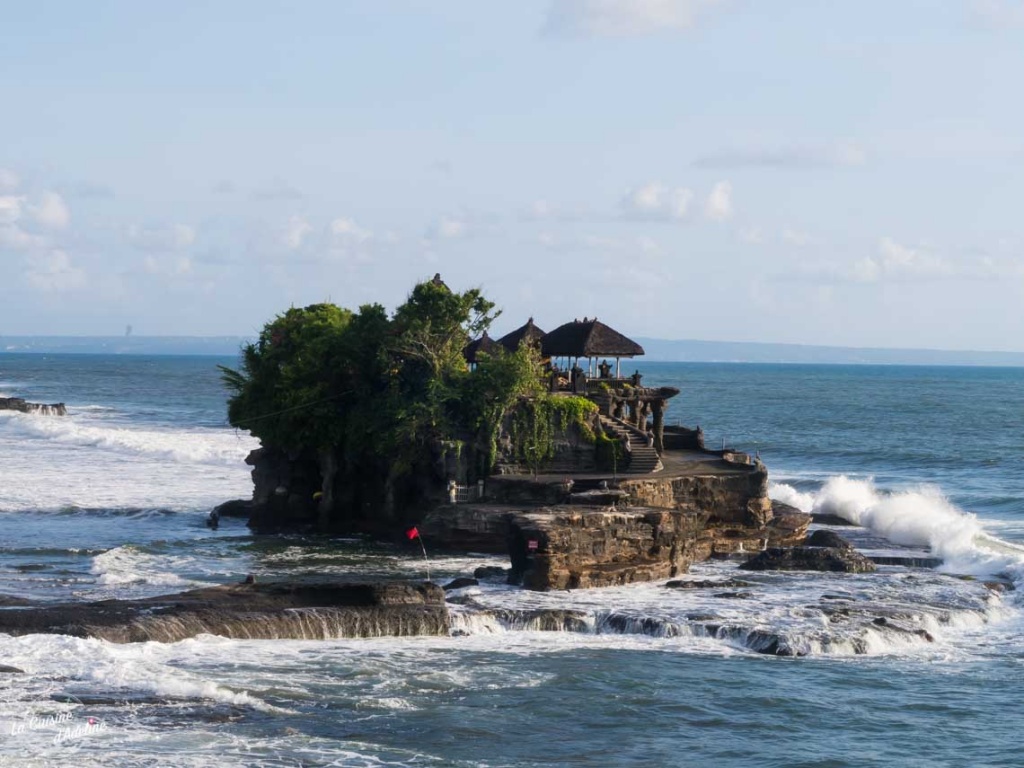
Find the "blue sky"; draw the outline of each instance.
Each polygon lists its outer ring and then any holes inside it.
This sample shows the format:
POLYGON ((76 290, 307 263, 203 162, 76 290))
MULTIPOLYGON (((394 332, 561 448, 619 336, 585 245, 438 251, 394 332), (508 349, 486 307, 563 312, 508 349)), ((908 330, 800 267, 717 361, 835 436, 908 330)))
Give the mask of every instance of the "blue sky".
POLYGON ((0 14, 0 335, 82 334, 197 335, 251 334, 285 307, 329 300, 352 307, 373 300, 394 308, 416 281, 439 272, 453 288, 480 287, 506 311, 494 330, 503 333, 534 315, 542 327, 594 315, 625 332, 645 337, 1024 351, 1024 99, 1024 4, 1018 0, 964 0, 837 3, 737 0, 376 0, 340 2, 36 2, 3 2, 0 14))

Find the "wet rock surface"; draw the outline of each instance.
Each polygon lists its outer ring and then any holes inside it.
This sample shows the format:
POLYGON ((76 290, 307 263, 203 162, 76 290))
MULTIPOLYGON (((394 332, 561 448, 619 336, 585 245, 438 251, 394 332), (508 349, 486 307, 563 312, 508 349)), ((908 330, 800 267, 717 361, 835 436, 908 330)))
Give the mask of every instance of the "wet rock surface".
POLYGON ((30 403, 21 398, 12 398, 0 397, 0 410, 4 410, 35 414, 62 416, 67 415, 67 409, 65 403, 43 404, 30 403))
POLYGON ((833 531, 826 529, 819 529, 808 535, 803 546, 816 547, 822 547, 846 549, 851 549, 853 545, 843 537, 833 531))
POLYGON ((442 588, 434 584, 390 581, 365 583, 319 582, 242 584, 198 589, 178 594, 135 600, 110 600, 81 603, 49 604, 0 610, 0 632, 16 635, 41 633, 93 637, 119 643, 151 641, 174 642, 205 633, 235 638, 260 639, 324 639, 334 637, 367 637, 447 634, 450 626, 442 588))
POLYGON ((742 570, 771 571, 775 570, 792 571, 798 570, 855 573, 869 573, 877 570, 876 565, 869 559, 852 549, 844 548, 814 547, 803 546, 790 548, 769 548, 739 566, 742 570))

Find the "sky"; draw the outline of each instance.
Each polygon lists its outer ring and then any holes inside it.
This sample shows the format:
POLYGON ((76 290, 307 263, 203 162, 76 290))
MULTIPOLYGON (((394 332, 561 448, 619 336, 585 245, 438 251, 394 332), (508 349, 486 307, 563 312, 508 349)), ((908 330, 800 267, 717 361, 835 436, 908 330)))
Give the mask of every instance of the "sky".
POLYGON ((317 302, 399 305, 415 283, 438 272, 453 289, 479 288, 505 312, 493 326, 497 336, 533 318, 547 330, 571 319, 596 316, 626 334, 643 337, 890 347, 1024 351, 1024 8, 1022 0, 900 0, 824 3, 807 0, 233 0, 142 3, 131 0, 0 0, 0 335, 122 335, 130 324, 136 335, 252 335, 280 311, 317 302))

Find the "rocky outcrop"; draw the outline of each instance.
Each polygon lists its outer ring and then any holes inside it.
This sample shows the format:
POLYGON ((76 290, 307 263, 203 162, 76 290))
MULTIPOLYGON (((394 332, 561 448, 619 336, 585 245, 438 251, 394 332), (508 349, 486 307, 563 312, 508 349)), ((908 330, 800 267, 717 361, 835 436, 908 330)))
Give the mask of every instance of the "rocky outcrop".
POLYGON ((697 541, 706 520, 706 515, 686 511, 643 508, 613 509, 560 506, 515 514, 509 520, 509 549, 512 565, 509 580, 535 590, 566 589, 607 586, 667 578, 684 573, 698 556, 697 541))
POLYGON ((64 416, 67 415, 67 409, 65 403, 45 404, 38 404, 28 402, 21 398, 6 398, 0 397, 0 410, 6 410, 32 414, 64 416))
POLYGON ((282 531, 309 531, 316 527, 318 519, 317 502, 315 496, 321 490, 321 480, 318 466, 314 460, 302 455, 292 455, 275 448, 261 447, 250 452, 245 461, 253 467, 252 476, 254 489, 248 526, 260 533, 270 533, 282 531))
POLYGON ((495 554, 506 554, 508 550, 509 521, 514 514, 524 511, 529 507, 488 504, 458 504, 439 507, 429 513, 418 526, 421 536, 435 547, 439 546, 446 549, 495 554))
POLYGON ((739 566, 741 569, 758 571, 773 570, 793 571, 797 570, 857 573, 867 573, 876 571, 876 565, 869 559, 852 549, 846 548, 812 547, 803 546, 790 548, 769 548, 739 566))
POLYGON ((630 503, 640 506, 697 511, 706 513, 710 520, 759 528, 767 524, 772 517, 772 503, 767 494, 768 471, 760 461, 750 465, 736 465, 722 460, 715 463, 708 462, 706 469, 693 471, 672 477, 621 478, 618 486, 628 493, 630 503))
POLYGON ((174 642, 204 633, 244 639, 314 639, 422 635, 447 635, 450 625, 442 588, 430 583, 390 582, 360 583, 306 582, 298 583, 251 583, 198 589, 179 594, 136 600, 111 600, 88 603, 45 604, 0 612, 0 633, 19 635, 42 633, 98 638, 117 643, 152 641, 174 642))
POLYGON ((815 531, 806 538, 804 545, 811 547, 823 547, 845 549, 852 549, 852 544, 841 536, 833 531, 825 529, 820 529, 815 531))

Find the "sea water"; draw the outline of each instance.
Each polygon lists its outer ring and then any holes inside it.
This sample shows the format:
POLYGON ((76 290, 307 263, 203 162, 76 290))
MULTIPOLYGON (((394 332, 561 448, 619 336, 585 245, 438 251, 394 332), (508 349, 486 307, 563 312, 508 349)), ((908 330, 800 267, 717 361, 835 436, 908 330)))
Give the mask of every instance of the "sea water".
MULTIPOLYGON (((490 582, 452 593, 453 637, 322 641, 244 641, 205 636, 177 643, 114 644, 65 636, 0 637, 0 663, 21 668, 25 674, 0 673, 0 765, 351 766, 719 765, 724 766, 1022 766, 1019 703, 1024 675, 1023 592, 992 592, 983 582, 1020 583, 1024 561, 1024 369, 652 364, 641 366, 647 384, 680 387, 667 420, 704 427, 707 444, 758 452, 770 468, 772 496, 802 508, 844 516, 869 546, 927 550, 945 560, 939 570, 884 565, 877 574, 743 574, 751 588, 677 590, 659 583, 541 595, 490 582), (866 630, 831 620, 827 607, 836 602, 890 612, 910 631, 866 630), (580 619, 579 631, 540 631, 529 621, 498 620, 497 609, 527 613, 536 608, 571 608, 580 619), (763 656, 757 646, 767 635, 782 641, 793 657, 763 656)), ((0 355, 0 395, 68 404, 68 417, 0 413, 0 594, 50 601, 155 595, 203 585, 308 574, 423 576, 427 564, 436 582, 503 559, 479 556, 422 559, 420 552, 358 540, 251 537, 241 521, 225 519, 217 532, 204 526, 211 506, 252 491, 244 458, 258 442, 227 425, 217 364, 236 361, 206 357, 0 355)), ((734 562, 695 565, 691 578, 714 581, 737 577, 734 562)))

